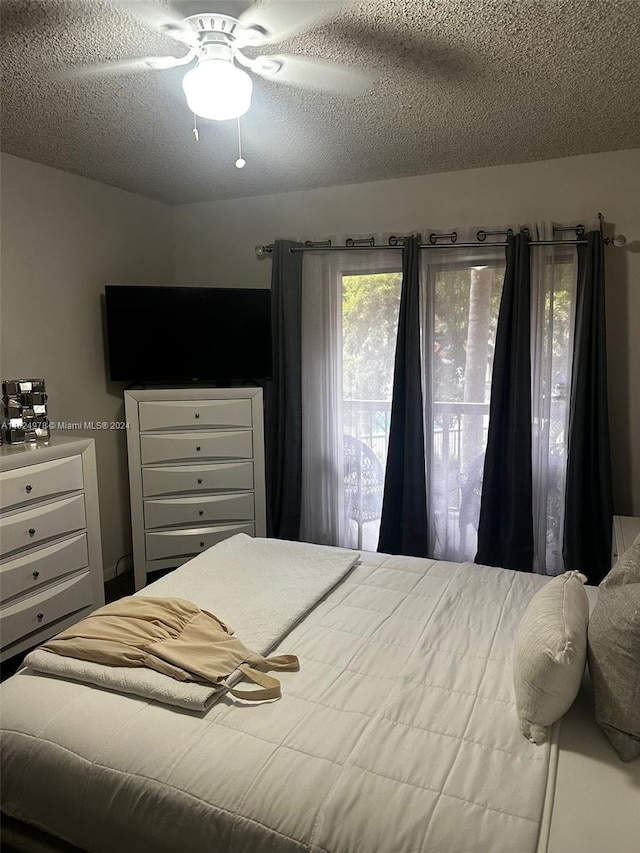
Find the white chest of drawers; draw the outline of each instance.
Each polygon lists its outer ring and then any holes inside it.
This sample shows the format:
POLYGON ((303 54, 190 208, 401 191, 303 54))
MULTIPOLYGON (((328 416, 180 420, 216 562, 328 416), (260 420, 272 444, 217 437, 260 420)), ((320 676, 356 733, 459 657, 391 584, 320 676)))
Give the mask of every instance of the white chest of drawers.
POLYGON ((91 439, 53 438, 44 444, 4 445, 0 448, 0 659, 4 660, 42 642, 80 619, 104 603, 104 589, 94 443, 91 439))
POLYGON ((132 521, 135 585, 138 590, 146 584, 148 572, 180 565, 207 548, 238 532, 264 537, 266 530, 262 389, 230 389, 164 389, 125 391, 125 402, 132 521))
POLYGON ((617 515, 613 517, 612 556, 612 567, 618 558, 624 554, 624 552, 630 548, 636 536, 640 535, 640 517, 621 516, 617 515))

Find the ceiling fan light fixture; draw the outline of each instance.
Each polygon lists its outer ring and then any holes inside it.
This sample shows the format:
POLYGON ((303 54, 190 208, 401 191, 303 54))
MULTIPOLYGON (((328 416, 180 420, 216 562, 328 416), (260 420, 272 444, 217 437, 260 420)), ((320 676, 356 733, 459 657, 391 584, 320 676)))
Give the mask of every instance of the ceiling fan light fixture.
POLYGON ((250 76, 227 59, 214 58, 199 62, 197 66, 187 72, 183 80, 183 88, 189 108, 198 116, 211 120, 227 120, 243 116, 250 107, 253 84, 250 76))

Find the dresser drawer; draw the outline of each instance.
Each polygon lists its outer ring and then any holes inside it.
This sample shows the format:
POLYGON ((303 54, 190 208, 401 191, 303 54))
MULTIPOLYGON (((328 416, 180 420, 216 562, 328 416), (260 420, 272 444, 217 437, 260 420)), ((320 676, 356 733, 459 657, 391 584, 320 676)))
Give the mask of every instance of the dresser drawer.
POLYGON ((194 460, 218 458, 229 458, 250 459, 253 455, 253 435, 251 431, 204 431, 191 434, 187 433, 160 435, 140 435, 141 463, 145 464, 175 460, 194 460))
POLYGON ((7 554, 52 538, 83 529, 86 525, 84 495, 79 495, 34 508, 0 519, 0 549, 2 554, 7 554))
POLYGON ((150 532, 145 533, 147 560, 160 560, 170 558, 189 557, 197 554, 225 539, 238 533, 245 533, 254 536, 254 523, 241 523, 197 528, 167 530, 150 532))
POLYGON ((229 463, 213 463, 201 465, 176 465, 164 467, 147 467, 142 469, 142 488, 144 497, 149 497, 166 494, 189 492, 209 492, 213 490, 251 490, 254 486, 253 462, 231 462, 229 463))
POLYGON ((40 593, 36 593, 17 603, 4 607, 0 612, 0 629, 3 648, 55 621, 92 604, 92 587, 90 570, 82 574, 55 585, 40 593))
POLYGON ((81 456, 74 456, 31 465, 0 473, 0 499, 4 510, 17 506, 83 488, 83 474, 81 456))
POLYGON ((29 551, 25 554, 10 560, 0 565, 0 585, 4 601, 24 592, 32 590, 58 578, 88 566, 87 534, 83 533, 75 537, 40 548, 29 551))
POLYGON ((208 522, 239 520, 254 520, 254 498, 251 492, 246 493, 213 495, 195 497, 148 500, 144 501, 145 529, 173 526, 183 524, 200 524, 208 522))
POLYGON ((155 401, 140 402, 138 407, 140 431, 194 427, 200 429, 208 427, 252 427, 252 412, 250 399, 230 399, 224 400, 155 401))

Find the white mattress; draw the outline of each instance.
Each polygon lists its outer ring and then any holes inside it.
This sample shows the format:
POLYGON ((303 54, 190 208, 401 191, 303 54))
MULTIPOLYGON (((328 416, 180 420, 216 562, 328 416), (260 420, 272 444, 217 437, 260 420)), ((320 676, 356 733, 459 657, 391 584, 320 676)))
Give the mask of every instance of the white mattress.
MULTIPOLYGON (((541 836, 540 853, 640 853, 640 760, 625 763, 620 760, 604 734, 595 721, 593 696, 588 671, 586 671, 578 698, 559 723, 557 771, 550 785, 550 802, 545 811, 541 836)), ((586 586, 591 611, 599 594, 597 587, 586 586)))
MULTIPOLYGON (((3 811, 91 851, 188 853, 192 851, 357 853, 417 851, 534 853, 537 847, 549 774, 554 775, 553 745, 532 746, 519 732, 512 695, 511 649, 520 615, 545 578, 473 565, 366 554, 361 563, 289 633, 281 650, 300 656, 301 672, 281 674, 283 699, 251 708, 224 697, 203 715, 24 671, 3 684, 3 811)), ((199 590, 192 588, 189 596, 198 604, 199 590)), ((164 580, 163 595, 176 594, 164 580)), ((179 585, 180 570, 170 577, 179 585)), ((234 624, 240 639, 243 625, 234 624)))

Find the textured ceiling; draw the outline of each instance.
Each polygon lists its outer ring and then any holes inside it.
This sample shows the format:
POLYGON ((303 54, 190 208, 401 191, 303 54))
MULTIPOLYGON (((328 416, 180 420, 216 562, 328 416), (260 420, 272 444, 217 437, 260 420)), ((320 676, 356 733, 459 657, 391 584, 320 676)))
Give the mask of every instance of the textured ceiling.
MULTIPOLYGON (((333 20, 261 52, 286 52, 333 60, 372 73, 376 83, 363 95, 353 98, 293 88, 256 78, 252 107, 242 121, 245 170, 234 168, 237 147, 235 122, 200 122, 200 143, 192 141, 192 118, 180 90, 184 69, 58 81, 52 79, 56 69, 80 64, 166 53, 182 54, 180 45, 142 24, 121 4, 88 0, 0 0, 3 90, 2 107, 2 149, 13 154, 174 204, 268 193, 535 160, 640 146, 640 3, 636 0, 381 0, 349 3, 333 20)), ((201 11, 243 11, 248 2, 157 2, 158 7, 169 5, 188 14, 201 11)))

